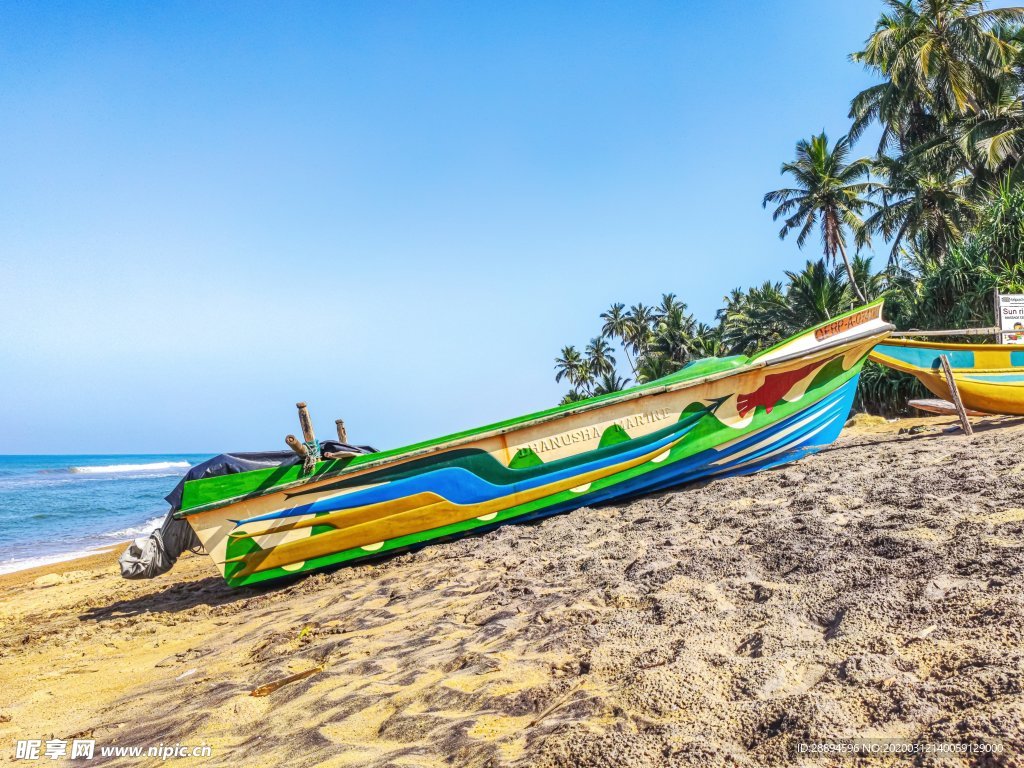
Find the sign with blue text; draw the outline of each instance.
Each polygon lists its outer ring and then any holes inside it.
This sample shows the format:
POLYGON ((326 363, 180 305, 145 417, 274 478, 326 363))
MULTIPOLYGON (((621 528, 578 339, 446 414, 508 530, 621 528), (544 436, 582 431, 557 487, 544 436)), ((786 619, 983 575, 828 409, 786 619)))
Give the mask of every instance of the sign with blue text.
POLYGON ((1005 295, 996 293, 996 322, 1001 332, 1001 342, 1009 344, 1024 344, 1024 295, 1020 294, 1005 295))

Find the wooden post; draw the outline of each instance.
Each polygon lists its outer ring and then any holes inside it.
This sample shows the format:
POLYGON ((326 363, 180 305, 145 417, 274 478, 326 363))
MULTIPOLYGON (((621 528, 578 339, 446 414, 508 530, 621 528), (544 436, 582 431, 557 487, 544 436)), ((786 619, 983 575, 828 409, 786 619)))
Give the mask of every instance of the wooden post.
POLYGON ((339 441, 343 443, 347 443, 347 431, 345 427, 343 419, 337 419, 336 422, 337 433, 339 441))
POLYGON ((943 354, 940 358, 947 384, 950 390, 953 402, 958 414, 964 433, 969 436, 973 435, 973 430, 962 402, 958 388, 953 375, 949 361, 948 356, 943 354))
POLYGON ((896 338, 915 337, 969 336, 977 336, 982 335, 986 336, 995 335, 998 337, 1001 332, 998 326, 982 328, 958 329, 925 331, 919 330, 899 331, 893 332, 889 335, 896 338))
POLYGON ((1002 323, 1000 311, 1000 293, 998 288, 996 288, 993 295, 994 305, 994 325, 996 329, 995 339, 997 344, 1002 344, 1003 342, 1002 323))
POLYGON ((307 406, 305 402, 300 402, 296 404, 298 411, 299 419, 301 430, 303 434, 303 438, 306 443, 311 443, 315 442, 315 436, 308 411, 307 406))
POLYGON ((300 441, 293 435, 290 434, 286 436, 285 441, 290 448, 301 458, 305 459, 308 454, 308 449, 306 445, 300 441))

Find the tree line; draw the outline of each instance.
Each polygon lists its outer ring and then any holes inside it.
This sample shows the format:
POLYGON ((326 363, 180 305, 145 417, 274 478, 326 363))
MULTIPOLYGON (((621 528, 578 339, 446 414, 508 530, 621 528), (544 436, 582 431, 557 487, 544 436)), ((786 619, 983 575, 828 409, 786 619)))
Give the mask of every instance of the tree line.
MULTIPOLYGON (((879 81, 851 98, 849 131, 832 142, 824 132, 797 141, 794 158, 780 166, 789 186, 765 193, 762 203, 781 224, 779 238, 794 236, 800 250, 817 237, 822 255, 780 279, 729 292, 711 325, 697 321, 675 294, 667 293, 654 305, 615 303, 600 315, 600 331, 581 351, 569 344, 555 359, 555 378, 570 387, 562 402, 570 402, 660 378, 697 358, 752 353, 871 299, 885 296, 887 317, 900 329, 964 328, 993 325, 992 292, 1024 293, 1024 8, 989 8, 979 0, 887 0, 863 48, 848 57, 875 75, 879 81), (873 125, 880 129, 880 139, 870 154, 854 157, 855 147, 873 125), (883 247, 886 264, 876 272, 868 253, 883 247)), ((923 393, 913 378, 867 363, 857 397, 861 408, 886 415, 903 412, 907 398, 923 393)))

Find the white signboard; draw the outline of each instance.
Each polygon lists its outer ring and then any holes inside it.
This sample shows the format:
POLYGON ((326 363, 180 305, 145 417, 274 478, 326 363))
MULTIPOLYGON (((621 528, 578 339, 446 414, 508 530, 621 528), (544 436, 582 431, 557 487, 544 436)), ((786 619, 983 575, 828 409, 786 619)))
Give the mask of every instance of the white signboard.
POLYGON ((1004 295, 996 293, 997 325, 1004 332, 1001 337, 1001 342, 1007 344, 1024 344, 1024 295, 1019 294, 1011 295, 1004 295))

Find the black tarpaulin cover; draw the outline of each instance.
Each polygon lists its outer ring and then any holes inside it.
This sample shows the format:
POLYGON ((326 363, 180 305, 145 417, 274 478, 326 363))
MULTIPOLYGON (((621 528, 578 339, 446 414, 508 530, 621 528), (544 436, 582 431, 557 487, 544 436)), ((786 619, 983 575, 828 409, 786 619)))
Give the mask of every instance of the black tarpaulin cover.
MULTIPOLYGON (((234 453, 222 454, 192 467, 166 498, 171 507, 161 527, 147 537, 134 540, 118 559, 122 575, 126 579, 153 578, 171 569, 180 555, 187 549, 195 549, 202 545, 187 520, 174 518, 174 514, 180 507, 184 485, 188 481, 249 471, 298 464, 301 460, 292 450, 278 451, 234 453)), ((363 454, 377 452, 369 446, 355 446, 335 441, 323 441, 320 445, 323 453, 338 453, 342 452, 363 454)))

